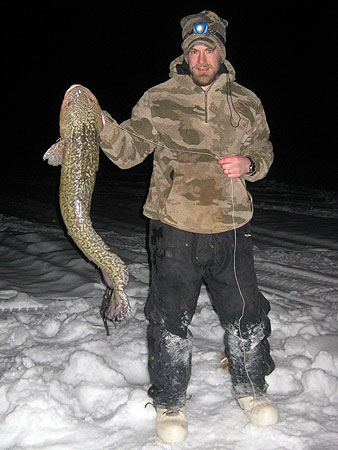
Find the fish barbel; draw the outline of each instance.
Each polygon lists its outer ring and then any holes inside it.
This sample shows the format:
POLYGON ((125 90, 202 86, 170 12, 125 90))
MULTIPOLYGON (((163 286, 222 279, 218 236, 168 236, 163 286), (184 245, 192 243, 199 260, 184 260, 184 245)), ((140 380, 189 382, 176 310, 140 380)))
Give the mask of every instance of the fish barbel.
POLYGON ((60 117, 60 140, 45 153, 44 158, 52 165, 61 164, 61 176, 59 192, 59 198, 61 213, 68 232, 76 244, 89 260, 95 263, 100 269, 108 288, 101 310, 101 314, 108 332, 105 320, 116 320, 123 319, 130 311, 129 301, 124 291, 129 279, 128 268, 119 256, 111 252, 108 246, 94 230, 90 216, 91 202, 99 164, 99 134, 103 126, 101 114, 101 109, 97 100, 90 90, 80 85, 73 85, 66 92, 61 106, 60 117))

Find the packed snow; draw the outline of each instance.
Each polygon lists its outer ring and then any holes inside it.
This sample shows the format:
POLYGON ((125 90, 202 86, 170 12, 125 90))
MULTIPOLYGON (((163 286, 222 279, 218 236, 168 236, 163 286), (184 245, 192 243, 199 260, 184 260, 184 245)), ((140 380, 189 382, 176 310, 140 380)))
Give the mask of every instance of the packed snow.
POLYGON ((223 331, 210 304, 206 290, 202 288, 196 313, 191 328, 194 337, 192 378, 189 387, 186 411, 189 424, 189 439, 176 447, 161 442, 156 435, 154 410, 147 395, 149 380, 147 368, 146 322, 143 311, 149 288, 149 271, 145 220, 139 215, 148 182, 148 173, 119 171, 110 165, 99 174, 93 201, 93 224, 98 233, 128 265, 131 276, 127 291, 133 311, 128 319, 110 327, 110 336, 106 335, 99 311, 105 287, 99 272, 77 249, 65 232, 56 201, 58 169, 48 167, 37 176, 23 173, 4 182, 0 210, 0 449, 86 450, 135 449, 151 450, 175 448, 194 450, 236 449, 255 450, 332 450, 338 447, 338 324, 338 231, 337 227, 338 205, 336 193, 289 186, 268 180, 248 186, 255 199, 255 215, 252 224, 256 268, 260 288, 271 303, 272 334, 270 342, 277 369, 267 378, 270 395, 280 410, 280 423, 265 429, 254 428, 232 398, 229 372, 221 366, 223 331))

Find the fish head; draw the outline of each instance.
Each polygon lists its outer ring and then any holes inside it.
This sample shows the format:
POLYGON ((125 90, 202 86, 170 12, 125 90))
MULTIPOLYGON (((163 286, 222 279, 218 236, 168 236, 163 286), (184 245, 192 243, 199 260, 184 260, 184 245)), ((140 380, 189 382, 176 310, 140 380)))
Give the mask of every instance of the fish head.
POLYGON ((80 126, 85 123, 91 123, 96 128, 98 133, 103 129, 103 125, 100 106, 94 94, 90 90, 83 86, 78 84, 74 84, 65 93, 61 107, 60 116, 60 133, 62 136, 63 132, 70 126, 80 126))

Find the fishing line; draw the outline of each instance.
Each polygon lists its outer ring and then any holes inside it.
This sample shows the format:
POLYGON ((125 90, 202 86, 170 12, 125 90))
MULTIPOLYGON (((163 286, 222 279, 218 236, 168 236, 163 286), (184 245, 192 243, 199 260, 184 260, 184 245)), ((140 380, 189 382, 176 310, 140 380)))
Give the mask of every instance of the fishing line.
POLYGON ((131 135, 138 138, 143 141, 159 147, 167 149, 174 152, 182 152, 194 154, 205 155, 209 156, 216 159, 217 160, 221 158, 210 153, 201 151, 196 151, 184 149, 173 149, 169 147, 164 144, 158 143, 156 142, 139 135, 138 134, 127 129, 115 122, 111 123, 117 127, 131 135))
MULTIPOLYGON (((245 313, 246 303, 240 284, 237 273, 236 266, 237 242, 237 235, 235 217, 234 185, 232 177, 230 178, 231 188, 232 214, 233 228, 234 236, 233 267, 234 275, 238 291, 242 300, 242 308, 241 315, 239 319, 239 336, 242 344, 244 341, 241 328, 241 323, 245 313)), ((210 156, 219 161, 220 157, 211 154, 211 153, 180 149, 181 150, 175 150, 170 148, 163 144, 156 143, 124 128, 116 123, 113 124, 118 127, 124 131, 144 141, 160 147, 168 149, 172 151, 184 152, 189 153, 198 154, 202 154, 210 156)), ((243 353, 244 367, 246 375, 250 383, 253 392, 254 402, 251 411, 253 410, 255 403, 257 399, 256 391, 248 370, 247 357, 245 347, 243 344, 243 353)), ((239 125, 239 121, 237 125, 239 125)))
MULTIPOLYGON (((239 319, 239 336, 242 344, 244 340, 241 329, 241 323, 245 313, 246 303, 240 284, 237 273, 236 266, 237 242, 237 237, 235 217, 234 186, 232 177, 230 178, 231 188, 232 214, 233 227, 234 237, 233 267, 234 275, 238 291, 242 300, 242 308, 241 315, 239 319)), ((176 150, 172 149, 164 144, 154 142, 139 135, 126 129, 115 122, 112 123, 122 130, 146 142, 160 147, 165 148, 171 151, 191 153, 194 154, 202 154, 207 155, 218 160, 221 158, 210 153, 182 149, 176 150)), ((245 347, 243 344, 243 351, 244 367, 246 375, 250 383, 253 392, 254 400, 253 408, 255 403, 257 399, 256 391, 252 380, 248 371, 247 357, 245 347)), ((237 125, 239 125, 240 117, 237 125)))
MULTIPOLYGON (((241 315, 239 319, 239 336, 242 344, 244 341, 241 328, 241 323, 245 313, 246 303, 240 284, 237 273, 236 266, 237 242, 237 235, 235 217, 234 185, 232 177, 230 178, 231 188, 232 213, 233 229, 234 235, 233 268, 236 285, 242 301, 242 308, 241 315)), ((203 152, 183 149, 173 149, 164 144, 153 141, 142 136, 123 127, 115 121, 110 123, 125 132, 141 140, 157 147, 164 148, 174 152, 182 152, 209 156, 219 161, 220 157, 207 152, 203 152)), ((241 120, 241 118, 234 106, 232 99, 232 94, 230 89, 230 83, 226 83, 229 88, 227 88, 227 100, 231 114, 230 121, 231 126, 238 127, 241 120), (229 96, 231 99, 231 104, 239 119, 235 126, 232 122, 232 111, 229 102, 229 96)), ((253 410, 257 398, 256 391, 248 370, 247 357, 245 347, 243 344, 243 356, 245 373, 250 383, 253 392, 254 402, 251 411, 253 410)), ((104 119, 101 114, 102 121, 104 121, 104 119)))
MULTIPOLYGON (((238 291, 242 300, 242 310, 241 315, 239 319, 239 335, 242 344, 244 340, 241 329, 241 323, 245 313, 246 302, 241 288, 237 274, 236 265, 237 241, 237 235, 235 219, 235 212, 234 191, 233 180, 231 177, 230 182, 231 180, 232 200, 232 217, 233 221, 234 241, 233 261, 234 261, 233 267, 235 280, 237 285, 238 291)), ((243 344, 243 351, 244 367, 246 375, 251 385, 252 390, 254 395, 254 403, 250 412, 251 413, 254 407, 255 403, 257 399, 256 392, 253 382, 249 374, 247 364, 247 357, 245 347, 243 344)))

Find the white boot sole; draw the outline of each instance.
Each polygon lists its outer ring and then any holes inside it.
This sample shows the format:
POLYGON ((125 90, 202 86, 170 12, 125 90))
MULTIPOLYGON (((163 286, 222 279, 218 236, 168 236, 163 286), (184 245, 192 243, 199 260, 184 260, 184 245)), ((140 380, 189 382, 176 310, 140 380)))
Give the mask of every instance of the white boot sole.
POLYGON ((167 409, 157 408, 157 415, 156 424, 158 437, 165 443, 181 443, 186 439, 188 434, 188 430, 186 418, 183 412, 179 412, 178 414, 166 414, 167 409))

